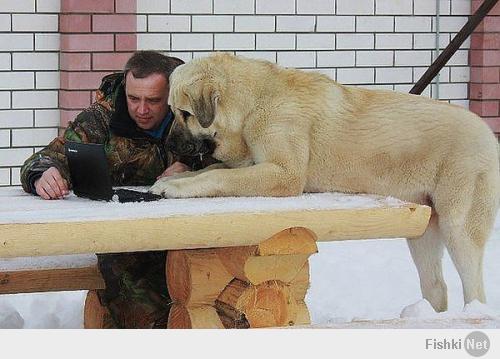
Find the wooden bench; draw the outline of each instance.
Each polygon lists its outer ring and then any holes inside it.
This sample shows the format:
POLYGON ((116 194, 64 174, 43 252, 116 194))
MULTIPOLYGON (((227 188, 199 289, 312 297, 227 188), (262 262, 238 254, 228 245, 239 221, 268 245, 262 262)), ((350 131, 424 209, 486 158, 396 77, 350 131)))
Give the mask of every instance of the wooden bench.
POLYGON ((90 201, 72 196, 62 201, 45 201, 14 188, 0 189, 0 294, 41 291, 89 289, 85 311, 85 326, 95 328, 103 325, 105 313, 100 306, 94 291, 103 287, 104 283, 97 269, 94 253, 108 253, 153 250, 169 250, 166 268, 166 279, 170 295, 174 302, 168 321, 168 328, 240 328, 303 325, 309 323, 309 313, 304 300, 309 284, 309 256, 317 251, 316 242, 355 239, 415 237, 423 234, 430 216, 430 208, 393 199, 367 195, 349 195, 336 193, 306 194, 299 197, 275 198, 206 198, 125 204, 90 201), (41 265, 29 257, 41 257, 41 265), (51 265, 51 258, 59 258, 55 263, 51 265))

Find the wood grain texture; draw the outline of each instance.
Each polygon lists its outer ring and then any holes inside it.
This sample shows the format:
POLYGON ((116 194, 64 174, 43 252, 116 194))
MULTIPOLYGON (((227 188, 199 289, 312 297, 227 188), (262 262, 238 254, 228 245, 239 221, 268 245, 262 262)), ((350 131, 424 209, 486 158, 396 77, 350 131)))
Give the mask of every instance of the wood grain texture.
POLYGON ((256 285, 269 280, 279 280, 285 283, 289 283, 297 274, 312 253, 317 253, 316 237, 311 231, 305 228, 297 227, 284 230, 255 246, 235 247, 220 248, 216 250, 221 261, 231 275, 236 278, 249 283, 256 285))
POLYGON ((91 289, 104 289, 105 285, 104 281, 96 266, 90 266, 92 267, 38 270, 28 270, 0 272, 0 294, 25 293, 36 292, 59 291, 67 291, 91 289))
POLYGON ((211 248, 256 245, 285 229, 293 227, 303 227, 313 232, 319 241, 328 241, 354 239, 417 237, 425 231, 430 215, 430 207, 413 204, 403 206, 359 209, 307 210, 253 213, 233 213, 206 215, 190 215, 151 219, 74 222, 17 224, 0 224, 0 257, 36 256, 85 253, 103 253, 200 248, 211 248))
POLYGON ((268 281, 255 286, 236 279, 234 279, 224 290, 216 301, 216 308, 223 323, 226 328, 258 328, 280 326, 294 325, 297 321, 301 323, 307 323, 308 317, 307 307, 300 301, 295 300, 289 288, 283 283, 279 281, 268 281))
POLYGON ((199 250, 181 250, 169 251, 167 255, 166 276, 169 294, 172 300, 187 306, 213 305, 216 299, 220 293, 233 278, 227 271, 222 264, 214 249, 201 249, 199 250))
POLYGON ((206 305, 204 306, 186 307, 181 304, 174 304, 170 311, 168 321, 168 329, 223 329, 224 327, 214 307, 206 305))
POLYGON ((97 292, 94 290, 90 290, 87 294, 85 301, 84 312, 84 329, 111 329, 115 328, 111 315, 108 309, 102 305, 99 299, 97 292))

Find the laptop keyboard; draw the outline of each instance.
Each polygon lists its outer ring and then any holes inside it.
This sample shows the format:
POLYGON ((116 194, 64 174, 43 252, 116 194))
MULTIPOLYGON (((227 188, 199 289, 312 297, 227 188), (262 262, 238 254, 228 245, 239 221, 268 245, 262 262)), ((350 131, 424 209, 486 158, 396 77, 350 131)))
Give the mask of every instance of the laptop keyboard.
POLYGON ((162 196, 147 192, 142 192, 133 190, 125 189, 115 189, 113 191, 114 195, 118 196, 118 200, 120 203, 133 202, 143 202, 155 201, 159 200, 163 198, 162 196))

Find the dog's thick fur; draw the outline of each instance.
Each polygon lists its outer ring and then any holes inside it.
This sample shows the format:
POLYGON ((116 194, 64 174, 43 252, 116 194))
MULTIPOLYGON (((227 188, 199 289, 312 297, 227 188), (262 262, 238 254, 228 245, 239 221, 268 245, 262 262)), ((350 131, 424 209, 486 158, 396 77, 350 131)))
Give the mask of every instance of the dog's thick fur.
POLYGON ((499 197, 499 161, 497 140, 484 122, 474 114, 460 107, 413 95, 343 86, 320 74, 281 68, 268 62, 218 54, 210 57, 198 59, 177 68, 172 75, 169 102, 175 114, 175 123, 172 132, 173 143, 188 143, 191 151, 200 151, 208 141, 216 142, 213 156, 227 167, 206 170, 159 180, 150 190, 170 198, 212 196, 292 196, 307 192, 341 191, 355 193, 372 193, 432 206, 433 213, 429 226, 421 238, 408 241, 410 250, 418 270, 423 295, 438 312, 447 309, 447 295, 441 267, 441 259, 446 246, 461 277, 466 304, 475 299, 485 302, 482 275, 482 266, 484 247, 495 219, 499 197))

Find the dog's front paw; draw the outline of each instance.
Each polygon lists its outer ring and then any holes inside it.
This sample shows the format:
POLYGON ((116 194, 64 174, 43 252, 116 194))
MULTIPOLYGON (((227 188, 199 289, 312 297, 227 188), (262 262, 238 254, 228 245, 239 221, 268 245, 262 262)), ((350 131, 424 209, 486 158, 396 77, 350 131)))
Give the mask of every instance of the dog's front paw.
POLYGON ((168 177, 163 177, 159 179, 147 190, 151 193, 165 197, 167 197, 162 193, 167 189, 168 185, 168 181, 171 179, 168 177))
POLYGON ((154 194, 163 196, 165 198, 178 198, 185 197, 179 189, 179 185, 182 180, 176 179, 169 177, 163 177, 156 181, 153 185, 148 191, 154 194))

